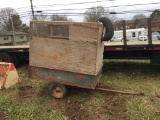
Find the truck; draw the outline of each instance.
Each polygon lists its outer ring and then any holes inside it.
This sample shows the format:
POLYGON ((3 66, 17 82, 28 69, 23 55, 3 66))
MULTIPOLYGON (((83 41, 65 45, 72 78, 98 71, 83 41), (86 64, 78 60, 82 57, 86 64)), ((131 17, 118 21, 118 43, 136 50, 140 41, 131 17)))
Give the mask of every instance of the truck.
POLYGON ((0 32, 0 61, 3 62, 7 62, 14 63, 15 67, 16 66, 20 65, 18 64, 28 59, 29 55, 29 40, 27 38, 27 34, 23 32, 18 32, 6 31, 4 32, 0 32))

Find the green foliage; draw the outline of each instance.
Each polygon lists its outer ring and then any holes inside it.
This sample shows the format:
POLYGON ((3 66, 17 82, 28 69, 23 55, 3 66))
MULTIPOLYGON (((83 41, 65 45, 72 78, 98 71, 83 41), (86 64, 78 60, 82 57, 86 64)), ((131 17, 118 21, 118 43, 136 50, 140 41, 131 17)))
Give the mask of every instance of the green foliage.
POLYGON ((150 16, 151 19, 154 20, 160 20, 160 10, 154 10, 152 14, 150 16))
POLYGON ((13 29, 14 26, 14 30, 17 31, 28 32, 29 28, 26 24, 23 24, 21 20, 19 15, 17 13, 15 9, 11 8, 2 8, 4 9, 0 9, 0 14, 1 20, 0 20, 2 28, 3 28, 3 31, 12 31, 13 29), (13 24, 13 28, 12 26, 13 24))
POLYGON ((11 16, 6 23, 7 32, 8 31, 12 31, 12 23, 13 21, 13 26, 15 31, 19 31, 21 29, 22 21, 20 19, 19 15, 14 14, 14 15, 11 16))
POLYGON ((15 31, 19 31, 28 32, 29 28, 26 24, 23 24, 19 16, 19 15, 14 14, 14 15, 11 16, 8 20, 7 22, 6 20, 6 30, 8 31, 12 31, 12 24, 13 22, 13 26, 15 31))

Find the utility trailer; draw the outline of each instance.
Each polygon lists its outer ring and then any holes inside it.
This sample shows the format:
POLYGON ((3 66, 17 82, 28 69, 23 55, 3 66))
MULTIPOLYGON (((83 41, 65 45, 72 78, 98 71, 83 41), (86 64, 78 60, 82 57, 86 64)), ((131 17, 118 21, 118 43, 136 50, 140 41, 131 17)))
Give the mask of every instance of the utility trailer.
POLYGON ((148 36, 148 40, 144 41, 138 41, 140 40, 134 41, 127 41, 126 34, 126 27, 125 21, 122 22, 123 26, 123 39, 125 39, 121 42, 105 42, 104 45, 104 56, 103 54, 104 59, 150 59, 150 63, 153 64, 160 64, 160 40, 152 40, 152 35, 151 31, 152 27, 156 27, 160 26, 160 24, 154 24, 152 23, 150 18, 149 17, 147 21, 148 29, 147 28, 148 36))
MULTIPOLYGON (((52 87, 51 93, 53 97, 58 98, 63 98, 66 93, 66 89, 65 85, 80 87, 82 88, 95 89, 100 79, 103 65, 103 57, 104 45, 102 41, 103 36, 102 36, 105 31, 103 24, 96 22, 92 23, 92 22, 87 23, 77 22, 71 22, 37 21, 31 21, 30 24, 30 43, 29 66, 29 78, 41 79, 51 81, 55 83, 52 87)), ((111 34, 107 35, 105 34, 105 38, 112 37, 111 34)), ((104 20, 108 21, 107 17, 99 20, 104 20)), ((106 22, 111 25, 111 22, 106 22)))
POLYGON ((22 32, 14 32, 14 33, 10 31, 6 31, 8 32, 0 32, 0 61, 3 62, 7 62, 14 63, 15 66, 18 66, 19 63, 25 60, 28 60, 29 58, 29 42, 26 36, 26 33, 22 32))

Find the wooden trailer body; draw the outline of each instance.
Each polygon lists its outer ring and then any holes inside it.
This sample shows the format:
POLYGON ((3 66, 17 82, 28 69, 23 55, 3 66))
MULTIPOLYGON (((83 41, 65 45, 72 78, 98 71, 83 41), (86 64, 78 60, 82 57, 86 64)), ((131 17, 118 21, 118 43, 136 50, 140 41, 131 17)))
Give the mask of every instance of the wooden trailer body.
POLYGON ((29 71, 30 77, 34 77, 44 79, 52 80, 57 82, 74 86, 78 86, 83 87, 90 88, 94 89, 99 79, 101 71, 103 64, 103 57, 104 45, 102 41, 101 41, 104 29, 103 25, 99 23, 84 23, 70 22, 36 21, 31 21, 30 26, 31 37, 30 44, 29 67, 29 71), (89 76, 91 76, 92 81, 88 80, 89 76), (82 80, 84 82, 87 82, 83 84, 80 84, 82 80))

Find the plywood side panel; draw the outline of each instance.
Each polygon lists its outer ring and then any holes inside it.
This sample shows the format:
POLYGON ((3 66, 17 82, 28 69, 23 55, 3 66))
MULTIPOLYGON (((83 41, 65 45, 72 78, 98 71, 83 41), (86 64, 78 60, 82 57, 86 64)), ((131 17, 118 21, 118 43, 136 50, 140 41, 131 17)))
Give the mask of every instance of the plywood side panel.
POLYGON ((69 31, 69 39, 75 41, 73 40, 79 41, 83 41, 96 42, 98 39, 98 33, 99 29, 94 27, 88 26, 86 26, 82 24, 83 25, 79 24, 72 24, 74 25, 70 25, 69 28, 70 28, 69 31))
POLYGON ((33 37, 30 43, 30 66, 44 67, 45 68, 55 69, 67 71, 75 72, 79 73, 95 75, 96 71, 95 69, 96 63, 96 56, 97 52, 96 49, 97 45, 94 43, 78 41, 67 40, 61 39, 57 39, 39 38, 33 37))
POLYGON ((102 38, 104 30, 104 27, 103 26, 99 26, 98 36, 97 45, 97 50, 96 63, 95 70, 96 68, 96 74, 98 74, 98 73, 101 69, 103 65, 103 57, 104 47, 104 43, 102 42, 102 38))
POLYGON ((104 46, 103 42, 99 42, 97 46, 97 51, 96 64, 96 75, 102 67, 103 65, 103 58, 104 46))

